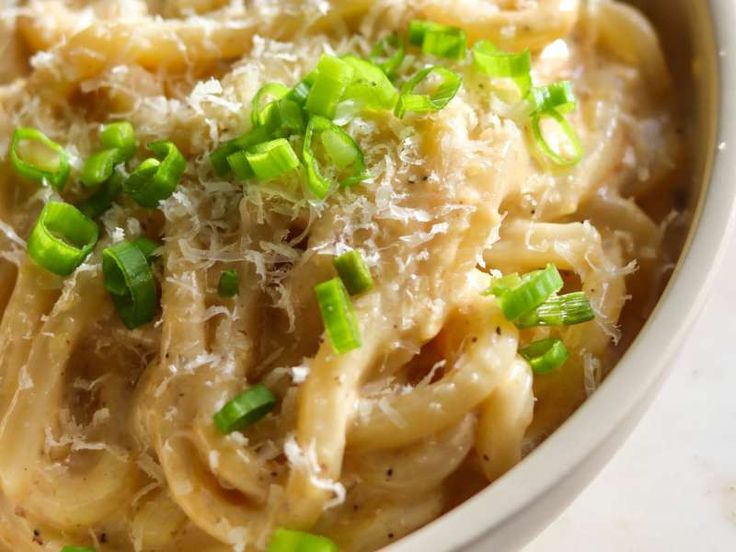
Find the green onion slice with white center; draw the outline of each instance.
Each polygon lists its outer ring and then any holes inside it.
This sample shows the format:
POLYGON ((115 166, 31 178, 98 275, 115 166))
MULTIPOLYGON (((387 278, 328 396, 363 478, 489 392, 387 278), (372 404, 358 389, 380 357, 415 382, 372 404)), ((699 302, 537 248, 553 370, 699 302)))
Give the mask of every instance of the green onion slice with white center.
POLYGON ((402 86, 401 91, 395 111, 396 117, 403 118, 406 112, 423 113, 435 112, 445 108, 455 96, 462 85, 462 77, 457 73, 440 66, 433 66, 421 70, 402 86), (426 88, 427 92, 422 92, 421 88, 426 88))
POLYGON ((303 147, 303 157, 307 172, 307 187, 316 198, 321 200, 325 198, 334 186, 351 186, 366 180, 369 176, 366 170, 363 154, 356 142, 342 129, 324 117, 312 116, 308 124, 303 147))
POLYGON ((59 192, 63 189, 70 172, 69 154, 58 144, 50 139, 38 129, 32 128, 17 128, 14 132, 10 146, 9 153, 11 163, 17 173, 21 176, 35 182, 42 183, 46 182, 59 192))
POLYGON ((98 227, 94 222, 72 205, 59 202, 49 202, 43 208, 32 230, 27 243, 28 253, 36 263, 52 273, 62 276, 68 276, 88 257, 98 240, 98 227))
POLYGON ((558 369, 569 359, 569 353, 563 342, 555 337, 536 341, 520 349, 520 354, 530 365, 535 374, 546 374, 558 369))
POLYGON ((186 168, 186 160, 172 141, 161 140, 149 144, 148 149, 154 153, 157 157, 145 159, 124 183, 124 192, 130 196, 143 207, 154 208, 158 206, 159 202, 171 196, 182 177, 186 168))

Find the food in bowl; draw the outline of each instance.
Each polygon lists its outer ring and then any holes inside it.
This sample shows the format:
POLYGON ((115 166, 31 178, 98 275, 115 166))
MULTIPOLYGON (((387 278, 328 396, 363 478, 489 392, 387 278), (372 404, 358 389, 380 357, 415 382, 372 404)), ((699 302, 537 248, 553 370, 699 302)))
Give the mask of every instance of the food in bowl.
POLYGON ((678 203, 682 143, 666 64, 652 27, 637 10, 611 0, 306 2, 266 1, 246 6, 238 2, 169 0, 142 2, 23 2, 3 12, 5 51, 0 69, 0 260, 0 542, 11 549, 189 550, 376 550, 422 526, 497 479, 565 420, 599 384, 657 298, 672 258, 662 244, 678 203))

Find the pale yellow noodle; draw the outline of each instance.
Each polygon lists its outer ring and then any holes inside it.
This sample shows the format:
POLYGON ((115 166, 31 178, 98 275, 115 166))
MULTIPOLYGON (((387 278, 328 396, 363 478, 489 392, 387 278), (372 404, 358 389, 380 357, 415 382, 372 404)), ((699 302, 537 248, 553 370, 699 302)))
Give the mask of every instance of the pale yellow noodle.
POLYGON ((95 270, 79 274, 41 327, 20 370, 22 379, 10 401, 0 424, 0 445, 4 452, 0 461, 3 490, 7 496, 47 523, 69 528, 93 523, 112 514, 131 491, 132 485, 130 466, 108 450, 102 451, 89 469, 77 474, 71 470, 67 473, 53 474, 44 460, 38 458, 45 436, 44 431, 46 424, 52 424, 58 409, 63 374, 68 359, 82 332, 91 326, 99 305, 107 305, 102 285, 95 270), (29 446, 14 446, 21 441, 29 446))
POLYGON ((360 381, 364 373, 377 358, 380 353, 379 344, 387 337, 390 330, 382 318, 380 301, 375 293, 362 299, 356 309, 363 324, 365 338, 361 348, 346 355, 337 356, 328 342, 324 343, 311 365, 310 374, 301 390, 299 420, 296 430, 297 443, 306 448, 314 446, 318 460, 319 474, 315 474, 308 468, 291 471, 286 490, 286 503, 281 517, 291 526, 308 527, 317 521, 327 499, 327 493, 313 485, 312 478, 316 475, 336 480, 340 473, 346 441, 345 435, 353 408, 353 403, 357 400, 360 381))
POLYGON ((379 549, 388 545, 438 516, 442 510, 443 498, 439 490, 413 497, 406 501, 383 501, 378 505, 364 504, 357 512, 349 511, 343 513, 339 519, 333 521, 334 525, 329 527, 329 534, 343 549, 353 552, 366 552, 379 549))
POLYGON ((651 90, 658 94, 664 94, 670 86, 670 77, 666 62, 656 33, 642 13, 632 7, 619 2, 595 1, 591 7, 599 35, 600 44, 612 53, 631 65, 640 66, 651 90))
POLYGON ((365 449, 397 447, 415 441, 441 430, 457 421, 492 393, 516 353, 517 345, 517 333, 514 327, 504 319, 493 298, 476 301, 461 311, 455 322, 460 328, 453 327, 452 331, 460 331, 465 337, 465 342, 454 365, 448 368, 444 377, 435 383, 416 388, 412 393, 372 401, 371 407, 366 416, 357 416, 348 435, 350 445, 358 449, 365 449))
POLYGON ((495 480, 521 460, 522 446, 526 431, 532 420, 534 405, 534 396, 532 387, 533 377, 527 361, 517 358, 503 380, 483 404, 480 410, 475 448, 485 475, 491 481, 495 480))
POLYGON ((514 2, 481 2, 465 0, 450 3, 439 0, 423 0, 419 4, 423 13, 427 18, 446 24, 462 27, 473 41, 483 39, 488 40, 504 48, 518 50, 526 48, 539 49, 556 39, 567 35, 573 28, 578 18, 580 6, 579 0, 540 0, 537 6, 513 6, 514 2))
POLYGON ((419 442, 400 448, 371 451, 357 451, 346 459, 346 471, 348 475, 354 473, 359 482, 374 493, 398 496, 408 496, 428 491, 440 486, 442 482, 460 466, 473 445, 476 422, 474 416, 468 414, 459 423, 451 426, 439 433, 419 442))

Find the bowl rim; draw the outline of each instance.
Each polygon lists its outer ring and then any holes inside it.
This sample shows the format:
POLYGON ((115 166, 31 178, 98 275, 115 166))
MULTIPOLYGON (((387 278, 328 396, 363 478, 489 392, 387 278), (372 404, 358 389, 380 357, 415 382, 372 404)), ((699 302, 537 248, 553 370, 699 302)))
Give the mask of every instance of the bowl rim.
MULTIPOLYGON (((391 546, 390 552, 421 550, 459 550, 488 538, 524 510, 531 507, 560 484, 574 477, 583 478, 586 485, 613 454, 633 428, 632 418, 639 418, 652 401, 646 402, 666 376, 666 370, 704 304, 736 223, 736 187, 729 182, 736 171, 736 155, 729 157, 729 149, 736 146, 736 66, 727 54, 736 50, 736 39, 728 34, 736 25, 736 2, 709 0, 706 7, 709 29, 705 30, 716 68, 716 81, 712 95, 715 101, 716 131, 707 144, 710 159, 701 175, 705 183, 689 236, 675 270, 652 315, 620 361, 598 390, 558 429, 517 466, 493 484, 446 514, 391 546), (590 464, 597 455, 600 462, 591 469, 581 469, 586 464, 590 464), (618 432, 620 438, 617 442, 606 445, 618 432)), ((537 522, 535 530, 513 540, 517 543, 530 540, 543 525, 537 522)), ((567 502, 571 501, 584 486, 577 483, 567 495, 567 502)), ((557 513, 563 510, 558 499, 557 513)), ((551 519, 549 512, 541 517, 551 519)))

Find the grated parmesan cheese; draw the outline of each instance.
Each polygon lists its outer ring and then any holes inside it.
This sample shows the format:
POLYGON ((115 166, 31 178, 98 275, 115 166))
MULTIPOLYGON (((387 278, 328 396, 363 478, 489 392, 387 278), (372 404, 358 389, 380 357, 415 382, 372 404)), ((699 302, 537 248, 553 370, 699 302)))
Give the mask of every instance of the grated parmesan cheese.
POLYGON ((214 450, 210 450, 208 455, 208 459, 209 465, 211 470, 216 471, 219 469, 219 458, 220 456, 218 451, 214 450))
POLYGON ((283 447, 283 451, 293 469, 305 471, 309 474, 309 479, 313 486, 319 489, 331 492, 333 494, 333 498, 326 502, 324 508, 326 510, 333 508, 345 502, 347 493, 345 487, 339 482, 328 479, 319 476, 320 470, 314 443, 312 443, 305 453, 298 444, 293 434, 287 437, 283 447))

